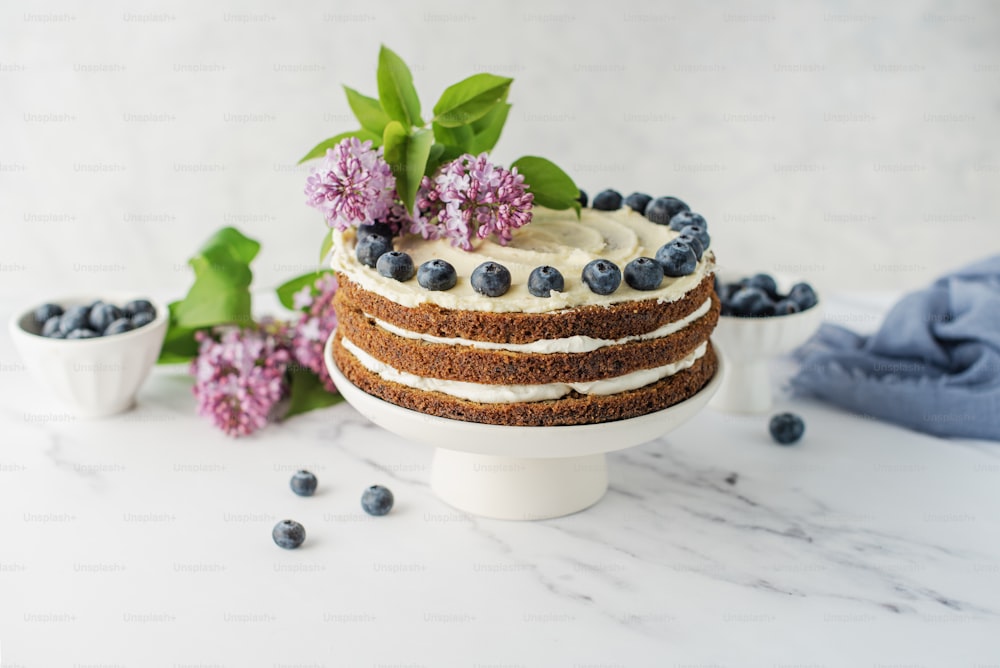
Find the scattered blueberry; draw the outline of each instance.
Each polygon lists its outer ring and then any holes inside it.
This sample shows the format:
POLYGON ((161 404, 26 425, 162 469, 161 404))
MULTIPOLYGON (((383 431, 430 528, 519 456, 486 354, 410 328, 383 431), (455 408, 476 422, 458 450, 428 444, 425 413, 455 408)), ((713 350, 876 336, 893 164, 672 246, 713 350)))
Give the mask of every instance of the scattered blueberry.
POLYGON ((79 329, 75 329, 65 335, 65 339, 69 340, 72 339, 83 339, 96 338, 100 336, 100 334, 90 329, 81 328, 79 329))
POLYGON ((434 291, 445 291, 450 289, 456 285, 457 281, 457 274, 453 266, 445 260, 439 259, 433 259, 421 264, 417 272, 417 279, 419 284, 426 289, 434 291))
POLYGON ((802 282, 794 285, 790 291, 787 298, 797 303, 801 310, 806 310, 813 307, 818 303, 818 299, 812 287, 807 283, 802 282))
POLYGON ((123 306, 122 310, 125 316, 130 318, 140 313, 151 313, 155 318, 155 307, 147 300, 143 299, 131 300, 123 306))
POLYGON ((678 235, 674 240, 684 242, 691 246, 692 249, 695 253, 696 259, 700 261, 703 255, 704 247, 700 239, 692 233, 685 231, 678 235))
POLYGON ((53 318, 63 314, 63 310, 61 306, 47 303, 40 306, 34 311, 34 316, 36 324, 43 325, 53 318))
POLYGON ((361 500, 361 505, 365 512, 374 516, 383 516, 390 512, 394 503, 394 498, 392 492, 386 487, 379 485, 373 485, 364 490, 361 500))
POLYGON ((652 201, 652 197, 644 193, 634 192, 625 198, 624 204, 629 207, 641 215, 645 215, 648 204, 652 201))
POLYGON ((679 231, 683 234, 689 234, 698 238, 704 250, 708 249, 710 245, 710 237, 705 227, 700 225, 687 225, 679 231))
POLYGON ((43 325, 41 330, 41 334, 43 337, 56 338, 64 338, 65 334, 60 329, 61 318, 58 314, 48 319, 43 325))
POLYGON ((393 231, 389 224, 382 222, 376 222, 369 224, 362 224, 357 227, 357 237, 359 241, 371 234, 376 234, 384 237, 390 239, 393 237, 393 231))
POLYGON ((682 211, 689 211, 690 207, 680 199, 674 197, 667 196, 663 197, 659 197, 651 201, 646 208, 645 215, 651 222, 662 225, 668 225, 673 217, 682 211))
POLYGON ((534 269, 529 276, 528 283, 528 289, 531 294, 537 297, 547 298, 551 296, 551 291, 562 292, 564 289, 564 278, 559 270, 550 266, 539 266, 534 269))
POLYGON ((89 328, 97 332, 104 332, 110 324, 124 316, 123 311, 113 304, 99 303, 91 308, 88 316, 89 328))
POLYGON ((509 290, 511 283, 511 275, 508 269, 499 263, 490 261, 480 264, 472 273, 470 281, 474 291, 489 297, 500 297, 509 290))
POLYGON ((75 330, 87 328, 88 324, 88 318, 90 310, 88 306, 73 306, 66 310, 61 317, 60 326, 61 332, 66 335, 75 330))
POLYGON ((778 292, 776 283, 773 277, 765 273, 759 273, 749 278, 747 285, 751 287, 756 287, 764 291, 772 300, 778 298, 778 292))
POLYGON ((131 322, 134 328, 138 328, 155 321, 155 313, 145 312, 140 312, 131 318, 131 322))
POLYGON ((135 329, 133 324, 128 318, 119 318, 105 328, 102 333, 105 336, 107 336, 124 333, 135 329))
POLYGON ((370 267, 375 268, 378 260, 380 256, 392 250, 392 242, 390 238, 378 234, 370 233, 367 235, 358 239, 356 247, 356 258, 363 264, 370 267))
POLYGON ((593 209, 607 211, 614 211, 620 209, 622 205, 622 195, 618 192, 611 189, 607 189, 597 194, 594 198, 592 204, 593 209))
POLYGON ((802 310, 797 303, 788 299, 782 299, 776 303, 774 307, 775 311, 775 315, 788 315, 800 312, 802 310))
POLYGON ((376 269, 380 275, 402 282, 408 281, 415 275, 416 271, 411 257, 406 253, 398 251, 388 251, 380 256, 376 262, 376 269))
POLYGON ((306 536, 305 528, 299 523, 293 520, 286 519, 279 522, 275 525, 272 531, 272 537, 275 543, 280 547, 284 549, 295 549, 302 545, 306 536))
POLYGON ((796 443, 802 438, 805 428, 804 421, 798 415, 791 413, 781 413, 773 416, 770 421, 769 426, 770 434, 774 441, 782 445, 790 445, 796 443))
POLYGON ((654 258, 640 257, 633 260, 626 265, 624 272, 624 278, 627 284, 636 290, 654 290, 658 288, 664 277, 663 268, 654 258))
POLYGON ((292 477, 290 481, 291 490, 298 496, 312 496, 315 492, 318 483, 317 478, 314 474, 306 470, 298 470, 292 477))
POLYGON ((613 293, 620 285, 622 278, 621 271, 613 262, 603 259, 599 259, 589 262, 582 271, 582 280, 595 294, 606 295, 613 293))
POLYGON ((728 303, 734 315, 748 317, 757 317, 774 315, 774 304, 766 293, 758 287, 745 287, 739 289, 729 297, 728 303))
POLYGON ((671 218, 670 223, 670 228, 675 231, 680 231, 685 227, 692 225, 701 225, 706 231, 708 227, 707 222, 701 214, 686 210, 678 213, 671 218))
POLYGON ((588 203, 588 197, 587 193, 583 190, 579 188, 579 195, 577 199, 580 203, 582 207, 587 207, 588 203))
POLYGON ((661 266, 665 276, 672 277, 686 276, 694 272, 697 265, 697 259, 694 249, 686 242, 675 239, 660 248, 657 252, 655 259, 661 266))

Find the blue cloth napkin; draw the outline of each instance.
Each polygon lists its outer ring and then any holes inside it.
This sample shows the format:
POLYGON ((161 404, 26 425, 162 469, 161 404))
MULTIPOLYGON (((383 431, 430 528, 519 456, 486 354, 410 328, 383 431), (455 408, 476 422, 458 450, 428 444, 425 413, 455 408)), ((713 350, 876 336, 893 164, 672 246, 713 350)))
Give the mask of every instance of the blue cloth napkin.
POLYGON ((795 353, 801 367, 790 382, 795 393, 827 400, 846 409, 935 435, 1000 440, 1000 255, 980 261, 935 281, 929 288, 906 295, 892 308, 878 332, 865 337, 839 326, 824 324, 817 335, 795 353))

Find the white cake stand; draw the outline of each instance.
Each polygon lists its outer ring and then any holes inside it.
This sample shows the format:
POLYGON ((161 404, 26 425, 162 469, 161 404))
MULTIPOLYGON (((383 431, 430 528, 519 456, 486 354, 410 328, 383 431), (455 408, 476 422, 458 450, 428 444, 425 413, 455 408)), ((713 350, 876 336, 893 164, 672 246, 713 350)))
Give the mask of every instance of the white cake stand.
POLYGON ((345 378, 332 359, 332 336, 325 349, 326 362, 337 389, 357 411, 376 424, 399 436, 435 447, 430 484, 438 497, 455 508, 484 517, 513 520, 532 520, 559 517, 583 510, 601 499, 609 486, 605 453, 645 443, 673 430, 701 410, 720 386, 724 372, 721 359, 715 375, 697 394, 682 402, 657 412, 634 418, 593 425, 534 427, 488 425, 432 416, 394 405, 364 392, 345 378))

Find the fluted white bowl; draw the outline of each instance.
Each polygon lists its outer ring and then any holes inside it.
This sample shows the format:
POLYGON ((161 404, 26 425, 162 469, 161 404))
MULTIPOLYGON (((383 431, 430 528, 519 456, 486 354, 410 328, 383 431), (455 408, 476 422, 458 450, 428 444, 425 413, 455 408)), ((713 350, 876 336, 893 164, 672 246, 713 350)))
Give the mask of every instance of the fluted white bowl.
MULTIPOLYGON (((169 322, 168 306, 151 300, 156 310, 156 317, 151 323, 128 332, 99 338, 68 340, 43 337, 33 315, 34 308, 14 315, 9 322, 10 335, 29 372, 76 416, 91 418, 110 416, 130 409, 134 405, 136 393, 149 374, 159 355, 169 322)), ((118 293, 50 300, 64 307, 93 303, 98 299, 118 305, 140 297, 133 294, 118 293)))

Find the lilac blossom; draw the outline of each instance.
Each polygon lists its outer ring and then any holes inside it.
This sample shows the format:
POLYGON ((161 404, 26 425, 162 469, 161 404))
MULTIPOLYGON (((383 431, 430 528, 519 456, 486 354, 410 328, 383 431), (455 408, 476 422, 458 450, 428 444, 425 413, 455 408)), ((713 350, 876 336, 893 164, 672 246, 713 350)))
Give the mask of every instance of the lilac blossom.
POLYGON ((393 208, 398 198, 395 189, 395 179, 388 164, 384 159, 381 148, 373 149, 371 141, 360 142, 357 138, 351 137, 343 140, 334 147, 328 149, 321 165, 308 176, 305 189, 308 204, 322 212, 330 226, 339 230, 362 224, 369 224, 389 218, 391 213, 398 216, 399 211, 393 208))

